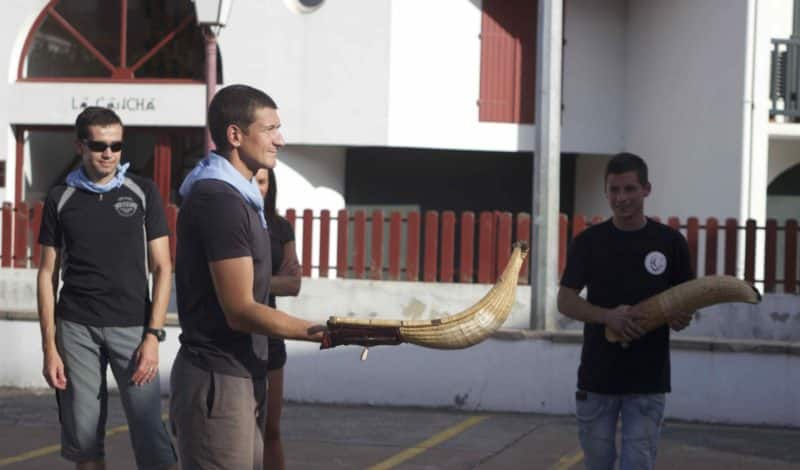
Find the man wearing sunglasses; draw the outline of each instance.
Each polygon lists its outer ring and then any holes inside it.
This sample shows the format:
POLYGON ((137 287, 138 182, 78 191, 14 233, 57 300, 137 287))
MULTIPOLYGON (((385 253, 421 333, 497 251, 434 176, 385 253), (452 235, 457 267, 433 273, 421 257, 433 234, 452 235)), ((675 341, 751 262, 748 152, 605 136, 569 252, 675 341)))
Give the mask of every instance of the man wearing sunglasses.
POLYGON ((104 443, 108 393, 105 379, 108 364, 116 380, 128 422, 138 468, 175 468, 176 456, 161 417, 159 373, 159 343, 166 336, 163 329, 171 284, 171 266, 166 219, 158 192, 152 181, 127 174, 129 163, 121 165, 123 129, 120 118, 110 109, 88 106, 76 119, 76 149, 81 157, 81 165, 67 176, 66 182, 51 189, 45 203, 39 239, 42 255, 38 276, 38 300, 44 359, 43 375, 50 386, 56 389, 61 424, 62 456, 76 463, 78 469, 104 469, 104 443), (63 274, 63 286, 56 297, 60 267, 63 274), (148 271, 153 277, 152 300, 149 293, 148 271))

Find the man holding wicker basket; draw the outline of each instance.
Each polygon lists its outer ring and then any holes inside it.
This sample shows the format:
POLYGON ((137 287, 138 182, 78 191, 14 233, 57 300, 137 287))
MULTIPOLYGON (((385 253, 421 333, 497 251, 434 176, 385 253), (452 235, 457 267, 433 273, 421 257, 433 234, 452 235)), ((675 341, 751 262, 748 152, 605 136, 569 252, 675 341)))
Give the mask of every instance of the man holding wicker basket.
POLYGON ((692 311, 671 313, 664 324, 654 329, 645 328, 646 314, 637 304, 672 287, 693 279, 687 242, 679 232, 644 216, 644 200, 651 191, 646 164, 639 156, 623 152, 610 159, 605 171, 605 194, 614 215, 606 221, 592 226, 577 236, 572 243, 558 295, 558 307, 562 314, 584 323, 584 336, 576 396, 576 416, 587 469, 612 469, 617 458, 616 440, 617 420, 622 419, 620 469, 653 469, 658 440, 663 419, 666 393, 671 391, 670 375, 669 330, 682 330, 690 324, 692 311), (588 290, 586 300, 579 295, 584 287, 588 290), (614 342, 608 340, 611 336, 622 340, 614 342))

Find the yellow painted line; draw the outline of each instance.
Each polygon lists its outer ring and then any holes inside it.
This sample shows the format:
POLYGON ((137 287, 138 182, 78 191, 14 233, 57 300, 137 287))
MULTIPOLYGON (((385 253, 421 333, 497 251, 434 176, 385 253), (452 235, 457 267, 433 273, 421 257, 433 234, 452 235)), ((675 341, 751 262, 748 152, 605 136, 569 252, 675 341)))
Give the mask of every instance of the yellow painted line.
POLYGON ((576 465, 583 460, 584 456, 583 451, 579 450, 571 455, 563 456, 554 466, 551 470, 568 470, 572 468, 576 465))
MULTIPOLYGON (((12 464, 58 452, 60 451, 62 445, 58 444, 59 445, 52 445, 33 450, 11 457, 0 459, 0 467, 8 466, 12 464)), ((126 432, 129 430, 128 425, 123 425, 106 430, 106 437, 126 432)), ((162 416, 162 420, 166 420, 168 415, 164 414, 162 416)))
POLYGON ((388 470, 424 452, 429 449, 438 445, 448 440, 487 419, 489 416, 485 415, 483 416, 473 416, 456 425, 449 428, 416 445, 396 454, 389 458, 379 463, 368 468, 367 470, 388 470))

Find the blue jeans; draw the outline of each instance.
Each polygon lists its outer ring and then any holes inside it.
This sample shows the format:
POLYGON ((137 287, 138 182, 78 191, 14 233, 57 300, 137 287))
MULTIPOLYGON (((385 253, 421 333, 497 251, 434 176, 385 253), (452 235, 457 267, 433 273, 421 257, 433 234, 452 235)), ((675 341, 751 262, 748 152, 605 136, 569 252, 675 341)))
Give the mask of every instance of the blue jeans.
POLYGON ((579 431, 579 439, 584 453, 585 469, 590 470, 613 470, 617 455, 616 446, 617 421, 621 414, 622 420, 621 430, 622 440, 619 470, 640 469, 650 469, 654 468, 665 403, 665 394, 636 394, 608 395, 579 391, 576 395, 576 414, 579 431))

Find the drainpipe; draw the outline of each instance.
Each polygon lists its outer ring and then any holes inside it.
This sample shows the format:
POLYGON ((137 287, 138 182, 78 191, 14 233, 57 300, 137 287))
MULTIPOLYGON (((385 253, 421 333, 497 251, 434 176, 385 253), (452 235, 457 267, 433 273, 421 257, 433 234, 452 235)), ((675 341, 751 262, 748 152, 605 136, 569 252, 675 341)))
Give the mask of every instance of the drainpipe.
POLYGON ((532 244, 530 253, 531 283, 531 329, 556 330, 556 300, 558 285, 558 237, 560 162, 561 97, 563 0, 540 0, 538 14, 539 22, 537 46, 536 89, 536 107, 533 188, 532 244))
MULTIPOLYGON (((203 27, 203 33, 205 44, 205 64, 206 62, 205 78, 207 87, 206 100, 206 112, 215 93, 217 85, 217 39, 215 34, 210 27, 203 27)), ((207 121, 206 124, 205 135, 204 156, 214 147, 207 121)))

